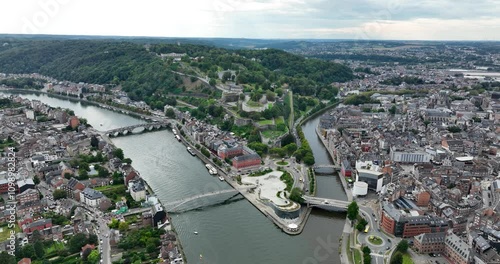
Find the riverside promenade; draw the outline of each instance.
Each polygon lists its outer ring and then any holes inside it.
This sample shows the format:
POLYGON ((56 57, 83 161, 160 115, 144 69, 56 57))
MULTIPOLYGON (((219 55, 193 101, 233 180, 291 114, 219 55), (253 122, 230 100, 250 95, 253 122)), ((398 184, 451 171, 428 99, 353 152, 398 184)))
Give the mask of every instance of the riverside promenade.
POLYGON ((258 195, 253 193, 248 192, 248 186, 240 185, 235 178, 230 176, 226 171, 215 164, 212 160, 201 153, 191 142, 194 142, 192 138, 185 138, 189 135, 183 129, 185 137, 179 133, 178 134, 182 142, 187 147, 188 145, 192 149, 196 156, 205 163, 210 164, 216 168, 218 172, 230 186, 236 190, 255 207, 284 232, 290 235, 299 235, 303 230, 313 208, 302 208, 298 220, 289 220, 278 217, 271 207, 258 199, 258 195), (297 224, 297 228, 292 229, 288 228, 291 223, 297 224))

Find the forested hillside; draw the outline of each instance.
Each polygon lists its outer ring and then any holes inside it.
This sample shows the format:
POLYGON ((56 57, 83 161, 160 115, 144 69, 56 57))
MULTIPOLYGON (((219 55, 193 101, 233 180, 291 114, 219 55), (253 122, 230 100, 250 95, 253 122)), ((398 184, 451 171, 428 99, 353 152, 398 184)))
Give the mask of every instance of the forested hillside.
POLYGON ((181 93, 182 78, 170 71, 181 71, 218 80, 218 72, 229 69, 236 70, 235 83, 245 85, 246 92, 272 90, 286 84, 297 94, 309 96, 313 95, 323 99, 330 99, 336 91, 329 85, 333 82, 341 82, 353 79, 352 71, 347 67, 339 64, 306 58, 275 49, 263 50, 229 50, 207 46, 188 44, 177 45, 171 44, 153 44, 148 51, 142 43, 107 40, 24 40, 0 39, 0 72, 9 73, 39 73, 62 80, 92 83, 121 85, 133 100, 143 100, 147 103, 161 105, 164 95, 181 93), (169 60, 163 60, 157 55, 170 52, 185 53, 190 57, 183 58, 183 64, 177 64, 169 60))

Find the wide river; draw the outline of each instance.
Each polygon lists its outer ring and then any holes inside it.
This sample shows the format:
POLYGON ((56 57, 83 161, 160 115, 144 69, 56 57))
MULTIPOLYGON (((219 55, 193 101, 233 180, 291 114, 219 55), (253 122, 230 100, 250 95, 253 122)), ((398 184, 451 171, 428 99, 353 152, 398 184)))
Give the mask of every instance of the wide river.
MULTIPOLYGON (((256 264, 264 263, 289 264, 340 263, 338 243, 342 233, 345 215, 317 210, 313 211, 302 234, 295 236, 290 236, 284 233, 251 204, 240 196, 227 201, 227 194, 220 197, 204 198, 192 205, 210 205, 193 210, 187 210, 181 213, 171 215, 173 224, 179 235, 188 263, 241 264, 256 264), (335 248, 324 246, 332 242, 336 244, 335 248)), ((183 145, 175 140, 172 133, 164 130, 112 139, 113 143, 124 151, 125 156, 133 160, 132 164, 151 187, 163 204, 200 194, 231 188, 224 182, 220 182, 216 177, 210 176, 201 161, 189 154, 183 145)), ((87 119, 89 124, 100 130, 106 130, 141 123, 142 120, 83 103, 51 97, 44 94, 22 93, 21 97, 39 100, 51 106, 71 109, 79 116, 87 119)), ((328 198, 347 199, 338 178, 331 175, 317 177, 318 189, 317 196, 328 198)), ((314 152, 317 164, 327 164, 331 162, 314 131, 320 119, 316 118, 305 124, 303 130, 314 152)))

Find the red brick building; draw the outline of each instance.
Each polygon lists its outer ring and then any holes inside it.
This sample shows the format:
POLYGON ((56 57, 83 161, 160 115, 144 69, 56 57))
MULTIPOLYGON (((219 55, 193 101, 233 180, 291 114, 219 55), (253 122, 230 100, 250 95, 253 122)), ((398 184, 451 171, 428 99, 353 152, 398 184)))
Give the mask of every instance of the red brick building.
POLYGON ((80 122, 78 118, 79 117, 73 116, 69 118, 69 127, 70 125, 73 129, 79 126, 80 124, 80 122))
POLYGON ((413 246, 416 251, 421 254, 436 253, 440 253, 444 251, 444 244, 446 233, 442 232, 438 232, 440 233, 433 233, 421 234, 414 237, 413 240, 414 241, 413 246))
POLYGON ((241 156, 240 156, 233 158, 232 163, 234 168, 235 167, 237 169, 245 168, 246 167, 257 166, 261 164, 261 159, 259 155, 257 154, 249 154, 241 156))
POLYGON ((41 219, 39 220, 22 226, 22 229, 24 233, 31 233, 36 230, 38 230, 40 231, 44 229, 52 227, 52 219, 41 219))
POLYGON ((449 227, 448 222, 443 219, 443 218, 426 215, 421 215, 408 213, 404 210, 398 209, 391 203, 385 203, 383 206, 382 215, 380 224, 384 231, 398 237, 404 237, 402 238, 413 237, 425 233, 434 233, 447 231, 449 227))

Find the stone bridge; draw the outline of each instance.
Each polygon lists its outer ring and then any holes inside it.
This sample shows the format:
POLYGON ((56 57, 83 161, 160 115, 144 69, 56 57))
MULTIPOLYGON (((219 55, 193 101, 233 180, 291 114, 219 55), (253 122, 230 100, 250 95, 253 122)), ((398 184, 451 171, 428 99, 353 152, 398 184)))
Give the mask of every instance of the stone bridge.
POLYGON ((104 133, 110 137, 115 136, 120 136, 134 134, 133 130, 137 128, 143 128, 143 130, 136 133, 140 133, 145 131, 149 131, 161 129, 169 127, 171 123, 169 122, 157 122, 153 123, 146 123, 140 124, 124 127, 114 129, 102 132, 104 133))

